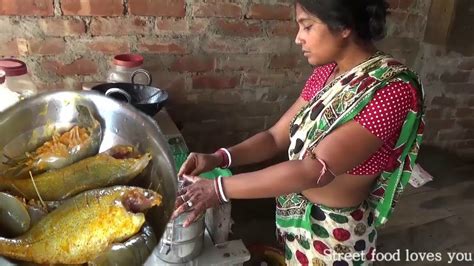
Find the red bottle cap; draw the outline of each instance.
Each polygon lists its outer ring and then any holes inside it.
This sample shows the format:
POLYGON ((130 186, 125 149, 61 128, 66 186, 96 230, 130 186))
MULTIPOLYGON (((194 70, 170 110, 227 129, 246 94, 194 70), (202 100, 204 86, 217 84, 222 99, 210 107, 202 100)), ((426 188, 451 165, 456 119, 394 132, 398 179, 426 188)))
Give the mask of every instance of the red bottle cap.
POLYGON ((116 56, 115 55, 113 63, 118 66, 131 67, 135 67, 139 66, 143 64, 144 59, 141 55, 135 54, 121 54, 116 56))
POLYGON ((27 74, 27 68, 26 64, 22 61, 15 59, 0 59, 0 69, 5 71, 6 76, 18 76, 22 75, 27 74))

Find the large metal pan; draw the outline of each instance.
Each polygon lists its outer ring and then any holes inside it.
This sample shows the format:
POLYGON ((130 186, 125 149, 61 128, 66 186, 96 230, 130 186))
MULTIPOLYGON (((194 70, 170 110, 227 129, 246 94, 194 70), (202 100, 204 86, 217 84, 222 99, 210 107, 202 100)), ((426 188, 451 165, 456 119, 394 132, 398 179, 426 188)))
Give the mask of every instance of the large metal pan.
POLYGON ((59 129, 68 128, 77 120, 76 104, 81 104, 87 106, 101 123, 104 132, 103 141, 100 148, 100 152, 118 144, 130 144, 135 146, 142 152, 151 152, 153 157, 151 163, 140 176, 136 178, 133 184, 156 190, 163 195, 163 206, 151 209, 147 214, 147 220, 153 228, 158 240, 161 238, 173 210, 177 187, 176 172, 173 159, 167 143, 160 129, 154 120, 127 104, 119 102, 93 91, 83 91, 79 92, 67 91, 41 94, 25 100, 10 108, 0 114, 0 160, 4 161, 3 154, 5 152, 10 155, 21 154, 32 147, 28 147, 29 140, 34 137, 38 137, 53 126, 59 129))
POLYGON ((137 70, 132 74, 131 83, 105 83, 97 85, 90 89, 93 90, 98 91, 114 99, 126 102, 148 115, 153 117, 157 113, 158 113, 165 104, 168 99, 168 93, 164 90, 151 86, 152 80, 151 75, 147 72, 143 70, 137 70), (149 81, 147 85, 137 83, 134 81, 137 74, 144 73, 149 81))

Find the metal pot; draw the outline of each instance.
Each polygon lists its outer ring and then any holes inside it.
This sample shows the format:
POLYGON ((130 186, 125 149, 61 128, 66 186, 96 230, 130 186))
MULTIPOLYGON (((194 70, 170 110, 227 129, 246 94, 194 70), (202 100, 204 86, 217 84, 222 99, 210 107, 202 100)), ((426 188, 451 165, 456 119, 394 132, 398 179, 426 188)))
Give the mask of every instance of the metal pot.
POLYGON ((148 72, 143 72, 143 70, 137 70, 132 74, 131 83, 106 83, 94 86, 91 89, 102 93, 117 100, 126 102, 148 115, 153 116, 160 111, 168 99, 168 93, 165 91, 155 87, 151 86, 152 79, 148 72), (146 75, 148 79, 148 85, 139 84, 134 82, 135 76, 140 73, 142 73, 146 75))
POLYGON ((154 120, 127 104, 116 101, 97 92, 89 91, 62 91, 41 94, 27 99, 0 113, 0 131, 2 135, 0 139, 0 160, 4 161, 4 154, 13 155, 22 154, 29 149, 28 145, 30 138, 40 136, 53 126, 59 129, 66 129, 76 122, 78 114, 76 108, 77 103, 87 106, 93 114, 101 123, 104 133, 103 140, 100 147, 100 152, 104 151, 113 146, 119 144, 133 145, 138 148, 140 152, 151 152, 152 160, 150 164, 138 178, 130 184, 153 189, 159 192, 163 197, 163 206, 151 208, 147 214, 147 221, 152 227, 158 240, 160 239, 172 214, 176 197, 177 181, 173 158, 168 145, 160 129, 154 120))
POLYGON ((188 213, 185 212, 167 224, 166 229, 158 245, 158 251, 157 256, 162 260, 169 263, 185 263, 190 261, 200 255, 202 251, 204 243, 204 229, 205 231, 204 214, 197 221, 185 228, 183 224, 187 217, 188 213))

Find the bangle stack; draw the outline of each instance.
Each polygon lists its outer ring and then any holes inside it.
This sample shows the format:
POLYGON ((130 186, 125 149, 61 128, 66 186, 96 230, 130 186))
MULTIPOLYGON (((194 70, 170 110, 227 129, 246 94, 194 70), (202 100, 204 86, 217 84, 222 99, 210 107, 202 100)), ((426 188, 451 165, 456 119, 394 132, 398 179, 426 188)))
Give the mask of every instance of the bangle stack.
POLYGON ((221 204, 230 202, 229 201, 224 192, 222 181, 222 176, 218 176, 215 180, 214 178, 214 185, 215 191, 221 204))
POLYGON ((221 148, 216 152, 219 153, 222 158, 222 162, 220 166, 218 167, 224 168, 228 168, 231 166, 232 162, 232 160, 230 152, 225 148, 221 148))

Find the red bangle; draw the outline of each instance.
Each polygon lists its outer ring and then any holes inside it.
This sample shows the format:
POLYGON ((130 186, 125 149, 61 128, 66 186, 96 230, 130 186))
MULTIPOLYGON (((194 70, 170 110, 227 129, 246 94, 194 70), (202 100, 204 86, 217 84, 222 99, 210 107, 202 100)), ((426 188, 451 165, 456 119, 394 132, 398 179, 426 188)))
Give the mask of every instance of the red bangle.
POLYGON ((221 149, 217 150, 216 153, 217 153, 221 156, 222 160, 221 165, 220 163, 219 167, 224 168, 230 167, 229 166, 229 162, 228 157, 226 153, 226 152, 221 149))

